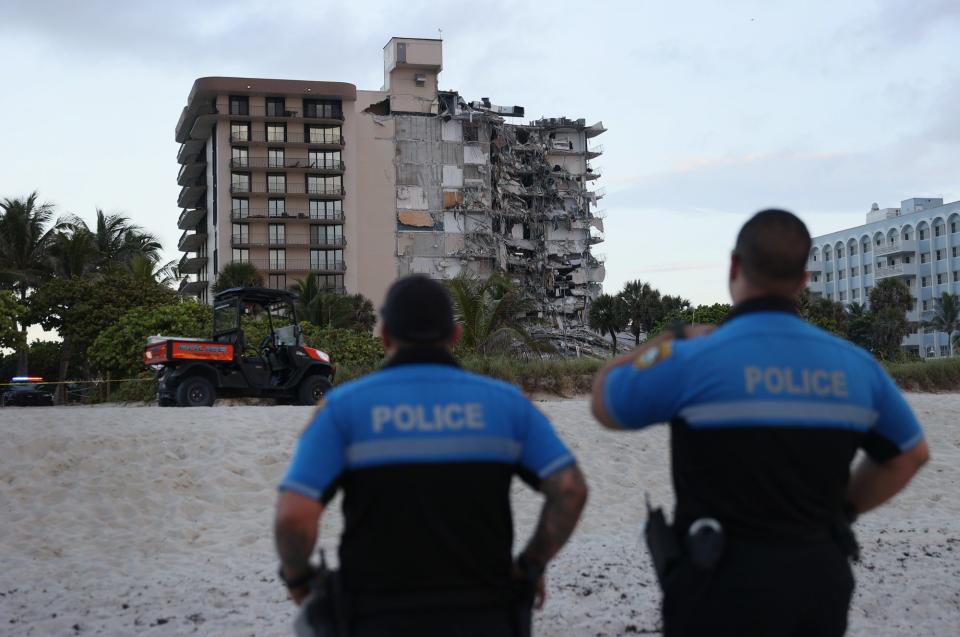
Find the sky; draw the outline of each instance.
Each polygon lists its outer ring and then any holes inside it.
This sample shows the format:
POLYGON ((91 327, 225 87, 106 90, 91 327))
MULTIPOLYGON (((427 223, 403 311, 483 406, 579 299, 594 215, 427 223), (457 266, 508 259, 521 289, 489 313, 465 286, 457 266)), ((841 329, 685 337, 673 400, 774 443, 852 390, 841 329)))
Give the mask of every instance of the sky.
POLYGON ((0 121, 6 122, 0 141, 0 198, 24 196, 35 189, 60 212, 92 219, 97 208, 125 214, 162 239, 169 259, 177 258, 177 150, 173 129, 196 77, 223 75, 351 82, 361 89, 379 89, 382 82, 382 47, 391 36, 444 38, 442 89, 457 90, 468 100, 488 97, 496 104, 525 106, 528 117, 565 116, 603 122, 608 131, 597 139, 605 153, 592 163, 601 169, 606 241, 593 249, 607 257, 606 292, 617 292, 627 280, 640 279, 699 304, 727 301, 726 264, 739 226, 756 210, 778 206, 798 213, 816 236, 862 223, 872 203, 891 208, 913 196, 960 200, 960 78, 956 43, 960 30, 960 3, 953 0, 864 0, 785 2, 726 0, 590 2, 435 2, 188 1, 4 0, 0 5, 0 121))

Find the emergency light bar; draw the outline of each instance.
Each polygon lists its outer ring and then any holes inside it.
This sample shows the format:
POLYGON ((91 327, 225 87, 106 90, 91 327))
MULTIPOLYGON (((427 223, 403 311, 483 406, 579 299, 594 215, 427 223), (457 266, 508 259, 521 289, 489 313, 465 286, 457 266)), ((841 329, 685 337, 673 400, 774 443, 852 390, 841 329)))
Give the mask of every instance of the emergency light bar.
POLYGON ((11 378, 11 382, 38 382, 43 381, 43 377, 31 376, 20 376, 11 378))

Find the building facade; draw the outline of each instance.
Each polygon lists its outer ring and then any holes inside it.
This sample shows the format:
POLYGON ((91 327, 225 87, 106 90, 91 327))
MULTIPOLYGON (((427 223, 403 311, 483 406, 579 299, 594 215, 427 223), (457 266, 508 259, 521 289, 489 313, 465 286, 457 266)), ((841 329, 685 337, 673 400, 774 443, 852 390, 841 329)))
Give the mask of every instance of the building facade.
POLYGON ((602 192, 592 187, 599 174, 589 163, 602 152, 591 140, 604 131, 602 125, 560 117, 520 123, 524 108, 495 106, 487 98, 469 103, 454 91, 441 91, 442 41, 393 37, 384 48, 384 86, 378 91, 363 91, 347 83, 216 77, 197 79, 178 123, 180 206, 182 293, 210 300, 210 286, 227 263, 249 261, 261 271, 269 287, 286 289, 298 279, 314 276, 321 288, 362 294, 379 304, 388 285, 399 275, 418 272, 443 280, 465 271, 484 277, 498 271, 522 286, 537 301, 539 314, 568 324, 582 322, 588 301, 599 293, 605 269, 590 247, 602 240, 603 224, 595 208, 602 192))
POLYGON ((938 332, 928 325, 934 314, 937 301, 943 293, 960 293, 960 201, 945 204, 939 198, 913 198, 902 201, 900 207, 881 209, 874 203, 864 225, 814 238, 808 265, 810 276, 808 287, 811 294, 849 305, 853 303, 869 304, 870 291, 878 281, 895 276, 906 283, 914 297, 914 305, 907 316, 912 331, 902 343, 905 348, 924 358, 948 356, 950 351, 947 333, 938 332))

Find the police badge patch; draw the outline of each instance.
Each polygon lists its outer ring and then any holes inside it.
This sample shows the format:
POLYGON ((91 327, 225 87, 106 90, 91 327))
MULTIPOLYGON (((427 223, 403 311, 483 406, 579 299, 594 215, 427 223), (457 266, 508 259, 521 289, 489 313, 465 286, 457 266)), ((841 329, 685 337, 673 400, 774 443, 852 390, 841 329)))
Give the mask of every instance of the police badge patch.
POLYGON ((647 369, 660 362, 670 357, 672 353, 672 341, 668 340, 662 343, 658 346, 650 349, 635 360, 634 366, 638 369, 647 369))

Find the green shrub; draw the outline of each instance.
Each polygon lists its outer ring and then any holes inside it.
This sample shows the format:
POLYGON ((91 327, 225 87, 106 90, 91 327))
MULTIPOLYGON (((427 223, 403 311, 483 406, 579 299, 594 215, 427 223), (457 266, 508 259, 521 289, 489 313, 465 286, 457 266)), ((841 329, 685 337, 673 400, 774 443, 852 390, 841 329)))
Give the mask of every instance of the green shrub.
POLYGON ((360 332, 338 328, 321 328, 306 322, 301 322, 301 327, 306 344, 311 347, 322 350, 330 355, 332 362, 338 366, 338 381, 341 376, 343 367, 352 368, 358 376, 377 368, 384 358, 384 349, 380 339, 367 332, 360 332))
POLYGON ((157 382, 151 374, 150 376, 138 381, 125 381, 117 383, 111 388, 110 397, 111 402, 152 402, 156 400, 157 382))
POLYGON ((900 387, 907 391, 935 392, 940 391, 960 391, 960 358, 951 358, 919 362, 893 363, 886 366, 890 374, 900 387))

